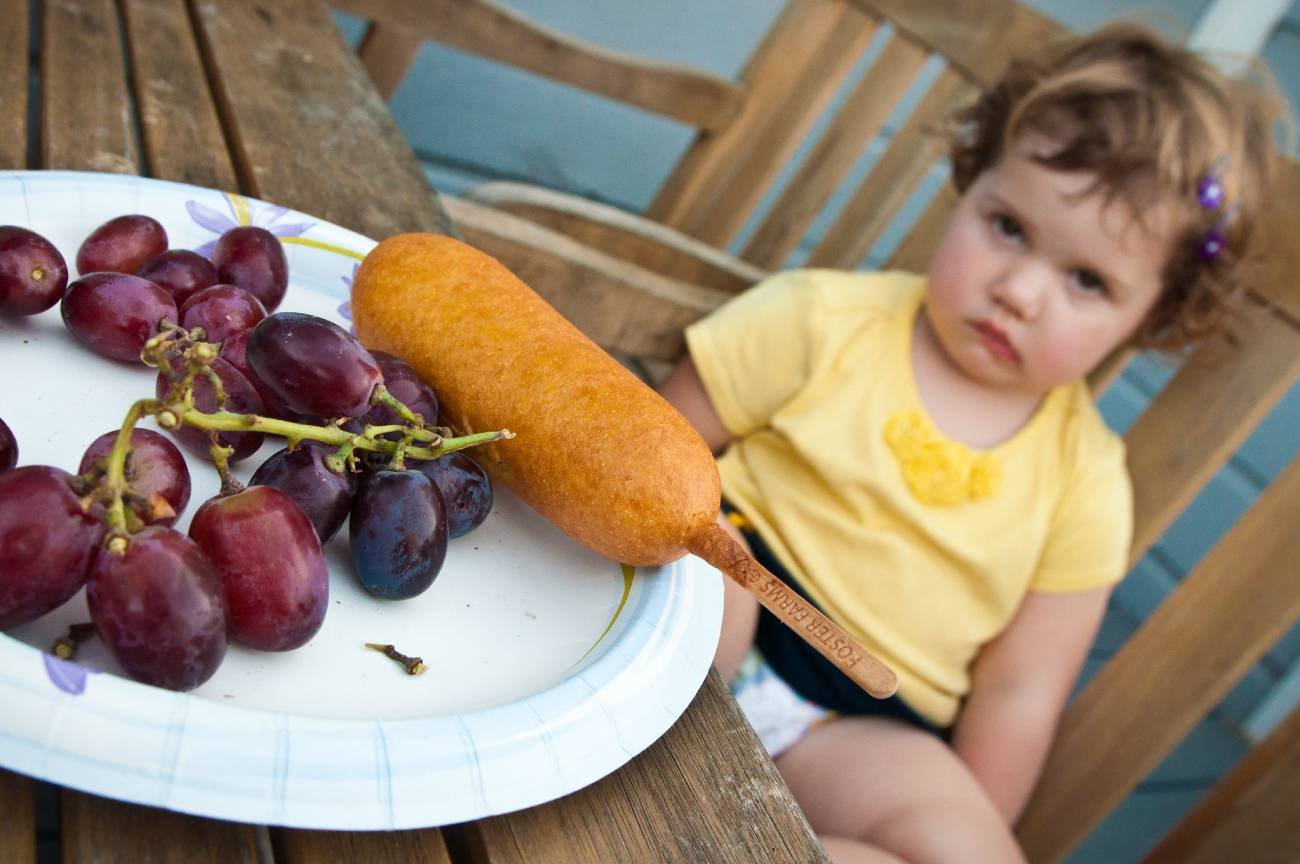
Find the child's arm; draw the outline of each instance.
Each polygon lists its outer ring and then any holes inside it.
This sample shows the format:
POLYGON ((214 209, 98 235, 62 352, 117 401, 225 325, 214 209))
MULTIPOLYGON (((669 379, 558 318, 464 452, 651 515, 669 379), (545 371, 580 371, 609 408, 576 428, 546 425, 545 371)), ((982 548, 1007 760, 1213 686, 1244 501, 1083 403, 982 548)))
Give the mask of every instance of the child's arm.
POLYGON ((656 388, 667 401, 680 411, 702 436, 714 454, 720 453, 732 439, 719 417, 689 354, 680 360, 656 388))
POLYGON ((955 726, 952 745, 1009 823, 1015 824, 1035 785, 1054 735, 1059 716, 1104 615, 1111 588, 1105 587, 1074 593, 1029 592, 1007 629, 982 649, 974 664, 971 691, 955 726))

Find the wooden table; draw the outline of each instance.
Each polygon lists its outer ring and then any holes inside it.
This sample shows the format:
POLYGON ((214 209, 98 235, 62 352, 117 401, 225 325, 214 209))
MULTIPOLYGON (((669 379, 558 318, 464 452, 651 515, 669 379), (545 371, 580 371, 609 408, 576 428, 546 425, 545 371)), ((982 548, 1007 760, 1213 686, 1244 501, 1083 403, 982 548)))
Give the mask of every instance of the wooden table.
MULTIPOLYGON (((376 238, 407 230, 452 231, 452 226, 385 106, 340 35, 323 0, 0 0, 0 168, 72 169, 133 173, 244 193, 310 213, 376 238), (33 47, 40 63, 30 71, 27 61, 33 47), (28 103, 29 80, 37 97, 28 103)), ((437 829, 379 833, 306 831, 203 819, 59 789, 58 841, 64 862, 316 862, 323 861, 406 862, 774 862, 827 860, 799 809, 716 674, 711 674, 685 714, 659 741, 614 774, 564 799, 513 814, 437 829)), ((35 781, 0 769, 0 862, 36 860, 35 781)))

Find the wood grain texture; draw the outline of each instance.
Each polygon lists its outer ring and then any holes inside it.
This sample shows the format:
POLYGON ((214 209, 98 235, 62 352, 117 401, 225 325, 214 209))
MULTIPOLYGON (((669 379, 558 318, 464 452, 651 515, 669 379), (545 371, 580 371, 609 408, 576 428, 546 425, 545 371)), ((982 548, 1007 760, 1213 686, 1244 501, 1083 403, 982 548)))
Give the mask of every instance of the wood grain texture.
POLYGON ((548 29, 520 14, 489 0, 331 0, 334 6, 350 14, 404 31, 407 35, 430 39, 495 60, 702 128, 714 130, 725 127, 740 109, 741 91, 732 81, 702 70, 620 54, 548 29))
POLYGON ((122 52, 118 12, 114 0, 49 0, 43 3, 41 70, 42 120, 40 165, 32 167, 139 174, 140 167, 136 138, 137 132, 127 84, 126 63, 122 52))
POLYGON ((28 61, 29 47, 29 0, 0 0, 0 46, 4 46, 0 53, 0 170, 27 168, 28 61))
POLYGON ((737 294, 766 277, 768 272, 696 239, 637 215, 580 197, 528 184, 497 182, 476 186, 468 196, 471 200, 523 218, 627 262, 677 280, 737 294))
POLYGON ((36 829, 33 781, 29 778, 0 768, 0 861, 10 864, 33 864, 36 859, 36 829))
POLYGON ((64 789, 61 794, 61 839, 63 864, 170 864, 183 861, 187 864, 259 864, 254 829, 249 825, 194 817, 165 810, 131 804, 64 789))
POLYGON ((956 208, 959 197, 952 184, 945 184, 936 192, 923 212, 909 228, 903 239, 890 256, 886 266, 921 273, 928 271, 930 258, 942 239, 952 212, 956 208))
POLYGON ((224 125, 230 138, 241 188, 246 193, 329 220, 378 240, 410 229, 446 233, 450 227, 433 190, 386 107, 333 22, 324 0, 192 0, 201 46, 211 72, 224 125))
POLYGON ((693 703, 666 735, 620 771, 563 799, 513 814, 486 819, 461 830, 473 834, 465 843, 493 864, 523 864, 540 861, 589 862, 708 862, 712 864, 752 864, 756 862, 825 862, 829 861, 785 784, 715 672, 711 672, 693 703))
POLYGON ((1245 303, 1235 324, 1233 340, 1214 339, 1196 350, 1125 434, 1129 469, 1134 485, 1134 536, 1130 558, 1135 563, 1159 537, 1280 398, 1300 373, 1300 330, 1293 322, 1258 303, 1245 303))
POLYGON ((318 831, 279 828, 270 830, 276 864, 401 864, 452 864, 442 833, 437 829, 363 832, 318 831))
POLYGON ((424 41, 423 37, 406 25, 370 22, 357 49, 357 53, 381 97, 386 101, 391 99, 414 62, 424 41))
POLYGON ((1294 565, 1300 556, 1300 488, 1300 460, 1295 460, 1261 495, 1254 505, 1092 680, 1065 713, 1041 780, 1017 830, 1030 861, 1057 861, 1159 763, 1300 616, 1300 586, 1294 565))
POLYGON ((1143 860, 1143 864, 1216 864, 1237 861, 1253 864, 1294 864, 1300 857, 1300 742, 1300 708, 1294 709, 1266 738, 1245 755, 1143 860))
POLYGON ((121 0, 128 45, 132 60, 132 78, 140 121, 146 174, 153 177, 229 191, 237 190, 237 179, 199 53, 186 0, 121 0))

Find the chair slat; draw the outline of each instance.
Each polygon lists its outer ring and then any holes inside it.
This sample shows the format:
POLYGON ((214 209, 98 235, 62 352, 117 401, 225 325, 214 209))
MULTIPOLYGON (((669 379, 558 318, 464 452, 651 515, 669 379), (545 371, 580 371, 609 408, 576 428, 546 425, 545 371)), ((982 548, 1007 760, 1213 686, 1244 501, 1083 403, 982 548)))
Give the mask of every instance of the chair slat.
POLYGON ((0 768, 0 822, 0 861, 16 864, 33 864, 36 859, 36 829, 33 781, 28 777, 0 768))
POLYGON ((186 0, 123 0, 122 4, 147 170, 150 176, 212 188, 234 190, 238 185, 231 157, 225 148, 211 145, 223 138, 220 121, 195 38, 186 0))
POLYGON ((0 0, 0 45, 6 46, 0 53, 0 170, 27 168, 27 116, 28 110, 29 0, 0 0))
POLYGON ((107 860, 143 864, 170 864, 181 861, 191 864, 259 864, 255 829, 248 825, 191 816, 161 809, 135 805, 65 789, 61 793, 60 817, 62 864, 93 864, 107 860))
POLYGON ((452 864, 442 832, 434 828, 421 830, 357 832, 286 829, 271 829, 271 836, 276 864, 390 864, 452 864))
POLYGON ((864 179, 810 255, 808 264, 815 266, 855 269, 895 218, 917 185, 947 150, 948 141, 934 128, 956 107, 974 96, 975 90, 951 68, 946 68, 928 90, 924 98, 895 135, 888 148, 864 179))
POLYGON ((767 276, 768 272, 681 233, 614 207, 528 184, 497 182, 475 187, 468 196, 474 201, 521 217, 592 247, 597 250, 671 278, 732 293, 739 293, 767 276))
POLYGON ((1057 861, 1076 843, 1178 744, 1181 740, 1300 616, 1300 582, 1295 577, 1295 563, 1300 556, 1300 491, 1300 460, 1296 460, 1262 493, 1256 503, 1095 677, 1066 711, 1040 783, 1017 830, 1030 861, 1057 861))
POLYGON ((684 350, 682 328, 730 299, 730 293, 681 282, 596 251, 568 237, 497 209, 444 195, 444 203, 463 239, 497 258, 595 342, 612 353, 661 360, 675 360, 684 350))
POLYGON ((86 0, 76 3, 44 3, 40 80, 43 106, 40 167, 51 169, 86 170, 138 174, 140 166, 136 143, 136 126, 127 85, 117 8, 114 0, 86 0), (78 70, 87 66, 97 69, 97 76, 84 76, 78 70))
POLYGON ((1129 469, 1135 491, 1134 536, 1131 555, 1135 563, 1152 545, 1284 393, 1300 371, 1300 334, 1294 324, 1261 304, 1245 303, 1234 330, 1236 345, 1217 340, 1206 343, 1190 356, 1176 376, 1165 386, 1126 434, 1129 469))
POLYGON ((850 171, 924 67, 929 55, 925 49, 906 38, 895 35, 891 38, 844 103, 745 248, 740 257, 761 267, 775 269, 781 265, 802 239, 822 208, 850 171))
POLYGON ((1294 864, 1300 856, 1300 772, 1300 708, 1294 709, 1265 739, 1249 751, 1143 860, 1143 864, 1216 864, 1227 861, 1250 862, 1254 864, 1294 864))
POLYGON ((414 62, 425 40, 422 36, 408 28, 373 21, 367 28, 357 50, 358 55, 384 101, 390 100, 414 62))
POLYGON ((958 202, 958 196, 951 184, 946 184, 937 191, 925 210, 911 227, 903 240, 891 255, 887 263, 888 267, 923 273, 927 271, 930 258, 942 239, 950 217, 958 202))
POLYGON ((613 52, 540 26, 524 16, 488 0, 333 0, 334 6, 362 18, 396 25, 412 36, 434 39, 462 50, 490 58, 705 129, 720 129, 730 122, 740 109, 741 93, 734 83, 714 74, 680 65, 644 60, 613 52))
MULTIPOLYGON (((760 134, 771 125, 773 116, 799 84, 801 72, 811 64, 833 62, 835 58, 825 54, 834 34, 840 30, 844 11, 841 5, 823 0, 796 0, 785 7, 740 76, 746 97, 739 114, 728 127, 715 134, 699 134, 645 212, 650 219, 698 237, 723 185, 731 180, 745 155, 753 149, 760 134)), ((828 67, 831 78, 841 78, 851 69, 851 61, 828 67)))
POLYGON ((987 86, 1002 73, 1009 58, 1017 55, 1026 47, 1031 47, 1068 32, 1063 25, 1026 5, 1012 0, 982 0, 978 4, 965 0, 929 0, 921 4, 913 0, 847 0, 873 16, 888 19, 895 28, 947 58, 949 62, 981 86, 987 86))
POLYGON ((750 148, 739 158, 715 191, 708 212, 698 224, 691 226, 674 226, 725 249, 748 220, 823 112, 879 29, 879 23, 844 5, 839 23, 820 46, 808 56, 803 67, 787 67, 786 74, 794 78, 794 83, 783 100, 773 100, 764 124, 755 130, 757 136, 750 148))

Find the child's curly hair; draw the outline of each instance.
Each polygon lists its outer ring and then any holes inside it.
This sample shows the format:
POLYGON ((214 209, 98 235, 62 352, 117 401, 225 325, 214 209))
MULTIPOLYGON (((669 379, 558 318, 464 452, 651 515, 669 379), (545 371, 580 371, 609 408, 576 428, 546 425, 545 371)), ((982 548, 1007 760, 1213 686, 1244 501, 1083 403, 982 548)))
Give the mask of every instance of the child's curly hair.
POLYGON ((1154 307, 1129 341, 1137 347, 1176 351, 1217 329, 1239 289, 1242 270, 1256 251, 1251 243, 1273 172, 1276 151, 1274 123, 1284 115, 1276 88, 1267 81, 1229 78, 1203 58, 1138 25, 1115 24, 1086 36, 1064 39, 1034 57, 1012 63, 1005 75, 956 118, 960 125, 951 150, 953 180, 962 193, 985 170, 995 164, 1023 131, 1041 132, 1061 144, 1053 153, 1039 158, 1040 163, 1058 170, 1092 172, 1109 197, 1121 196, 1139 217, 1154 202, 1174 201, 1182 220, 1163 271, 1163 287, 1154 307), (1198 204, 1197 184, 1211 172, 1217 173, 1225 193, 1223 206, 1214 211, 1198 204), (1207 261, 1198 253, 1207 232, 1214 228, 1224 234, 1224 249, 1207 261))

